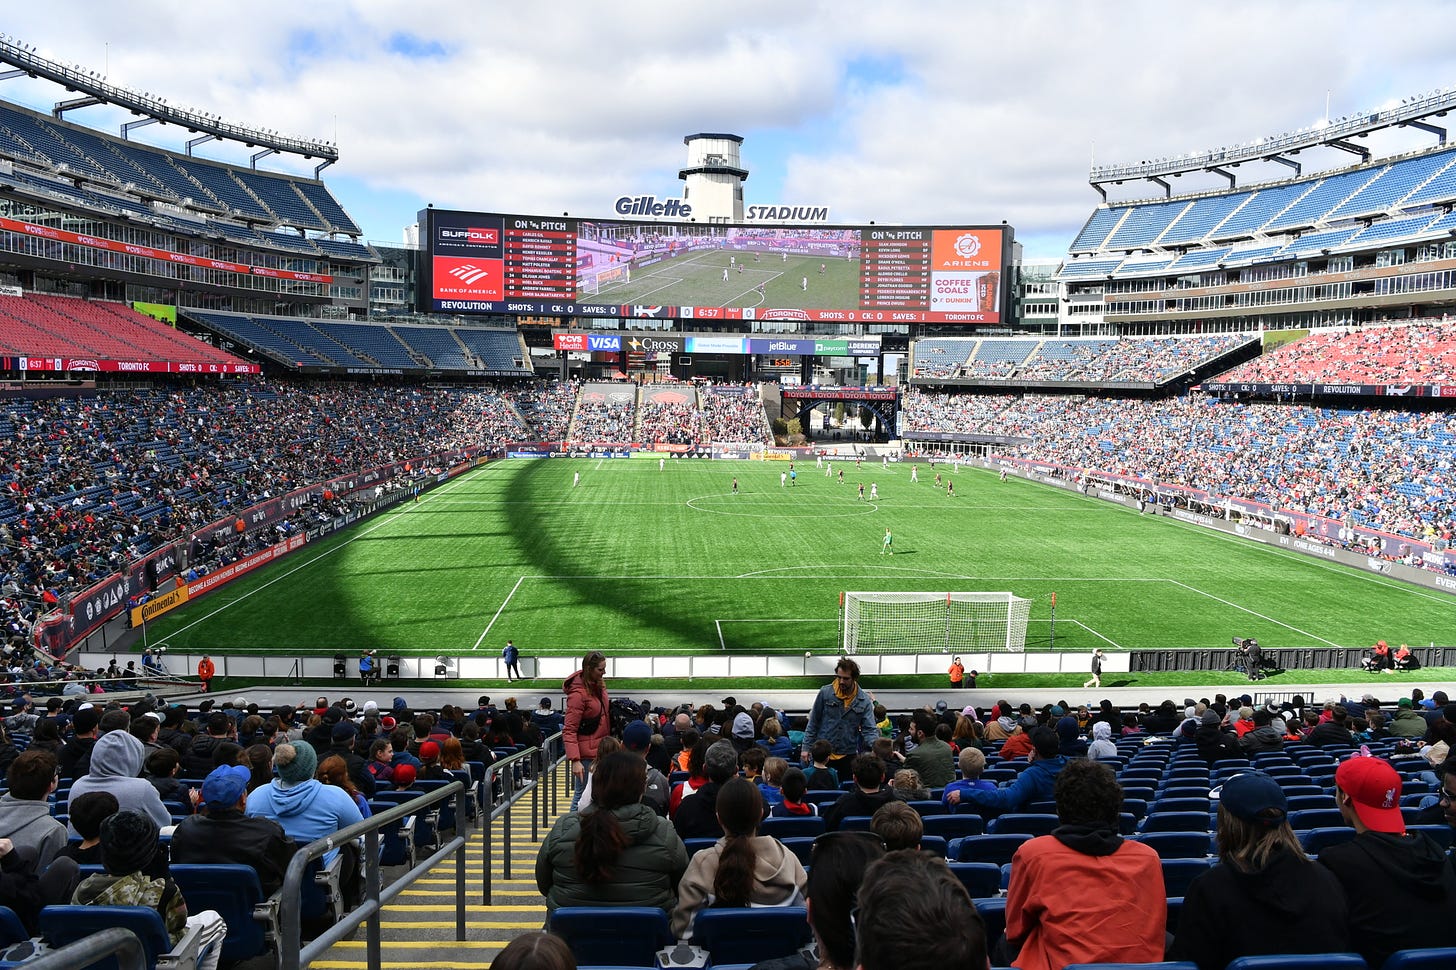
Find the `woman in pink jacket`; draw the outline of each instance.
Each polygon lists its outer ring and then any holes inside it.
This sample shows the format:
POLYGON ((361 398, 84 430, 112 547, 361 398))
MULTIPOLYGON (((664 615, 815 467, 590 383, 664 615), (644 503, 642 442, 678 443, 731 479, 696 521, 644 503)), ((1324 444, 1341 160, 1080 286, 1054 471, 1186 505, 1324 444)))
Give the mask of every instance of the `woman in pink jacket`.
POLYGON ((592 651, 583 658, 581 669, 571 675, 563 684, 563 691, 567 696, 563 738, 567 756, 570 761, 574 782, 571 810, 575 811, 589 770, 596 755, 600 740, 608 735, 610 727, 609 700, 604 681, 606 658, 600 651, 592 651))

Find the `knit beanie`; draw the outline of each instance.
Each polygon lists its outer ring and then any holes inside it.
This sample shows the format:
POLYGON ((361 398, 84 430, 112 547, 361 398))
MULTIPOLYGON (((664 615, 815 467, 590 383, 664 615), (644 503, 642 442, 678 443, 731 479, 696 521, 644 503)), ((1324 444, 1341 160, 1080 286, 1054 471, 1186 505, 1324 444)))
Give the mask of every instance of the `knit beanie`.
POLYGON ((279 744, 275 751, 273 763, 284 788, 291 787, 314 779, 317 771, 317 755, 313 747, 306 741, 299 740, 279 744))
POLYGON ((115 813, 102 821, 99 834, 103 863, 108 874, 120 876, 139 871, 151 863, 159 847, 159 828, 149 816, 128 810, 115 813))

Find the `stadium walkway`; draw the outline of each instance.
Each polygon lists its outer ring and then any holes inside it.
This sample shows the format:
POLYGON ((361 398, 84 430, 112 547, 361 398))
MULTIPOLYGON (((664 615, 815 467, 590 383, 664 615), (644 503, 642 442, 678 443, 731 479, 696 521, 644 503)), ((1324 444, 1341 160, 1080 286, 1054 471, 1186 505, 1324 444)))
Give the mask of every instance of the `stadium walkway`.
MULTIPOLYGON (((455 940, 455 866, 453 858, 446 860, 401 893, 395 902, 385 907, 381 921, 383 970, 486 970, 502 947, 521 933, 543 927, 546 913, 545 901, 535 887, 534 866, 538 848, 556 818, 540 826, 537 841, 530 838, 530 797, 525 795, 512 815, 512 872, 507 879, 499 846, 501 820, 491 824, 491 835, 496 839, 492 870, 493 881, 492 906, 481 905, 484 829, 478 825, 470 834, 466 850, 466 941, 455 940)), ((353 939, 342 941, 310 966, 324 970, 367 970, 365 927, 358 929, 353 939)), ((565 776, 568 768, 564 763, 555 769, 565 776)), ((560 803, 562 814, 569 803, 569 796, 560 803)))

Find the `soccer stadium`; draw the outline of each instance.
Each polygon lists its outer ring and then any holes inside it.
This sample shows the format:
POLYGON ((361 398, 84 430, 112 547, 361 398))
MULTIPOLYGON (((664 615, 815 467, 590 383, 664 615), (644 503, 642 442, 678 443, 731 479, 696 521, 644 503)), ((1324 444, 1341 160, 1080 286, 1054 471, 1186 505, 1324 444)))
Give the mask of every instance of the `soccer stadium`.
POLYGON ((0 97, 0 606, 6 676, 0 736, 0 964, 44 970, 680 967, 1381 968, 1456 967, 1455 781, 1445 767, 1456 738, 1456 549, 1452 549, 1456 428, 1456 156, 1444 129, 1456 88, 1207 152, 1091 167, 1086 216, 1054 269, 1038 273, 1007 222, 829 225, 824 209, 743 205, 741 135, 689 134, 682 200, 624 197, 582 217, 424 208, 399 244, 371 241, 326 174, 341 149, 169 103, 0 35, 1 71, 54 85, 53 111, 0 97), (1382 156, 1364 139, 1395 128, 1429 135, 1427 145, 1382 156), (153 121, 188 131, 185 151, 130 134, 153 121), (261 150, 244 165, 193 152, 213 139, 261 150), (131 112, 118 135, 82 119, 98 104, 131 112), (1295 157, 1320 150, 1346 157, 1322 168, 1295 157))

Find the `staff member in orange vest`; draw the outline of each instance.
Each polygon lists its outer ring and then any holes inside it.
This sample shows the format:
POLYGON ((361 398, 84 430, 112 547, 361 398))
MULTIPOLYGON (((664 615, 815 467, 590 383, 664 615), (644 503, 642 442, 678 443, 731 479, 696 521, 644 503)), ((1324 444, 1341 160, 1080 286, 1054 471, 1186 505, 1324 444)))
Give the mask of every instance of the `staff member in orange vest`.
POLYGON ((202 684, 202 692, 210 692, 210 682, 215 673, 215 664, 211 661, 210 656, 205 655, 197 664, 197 674, 202 684))

